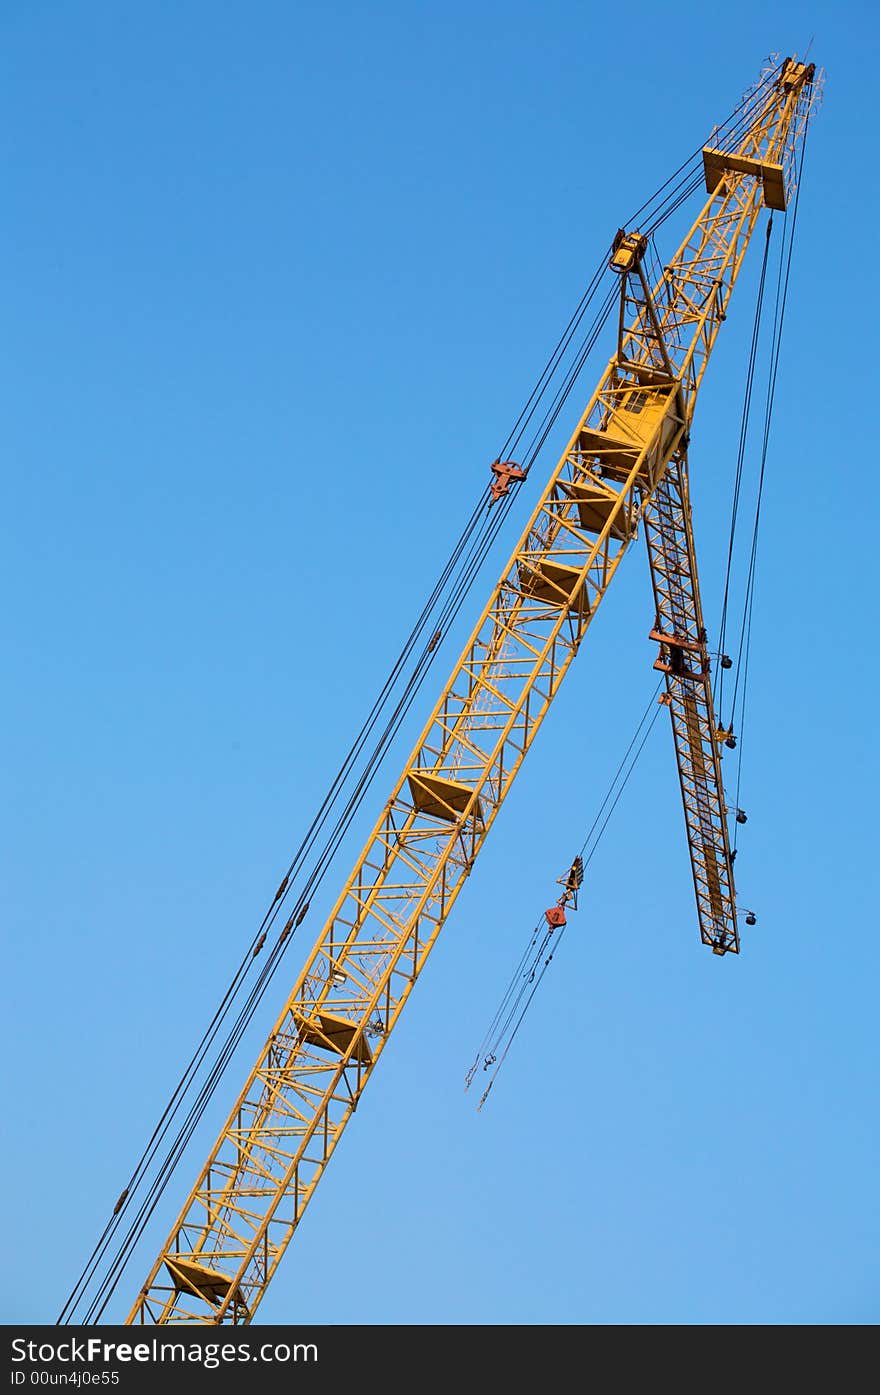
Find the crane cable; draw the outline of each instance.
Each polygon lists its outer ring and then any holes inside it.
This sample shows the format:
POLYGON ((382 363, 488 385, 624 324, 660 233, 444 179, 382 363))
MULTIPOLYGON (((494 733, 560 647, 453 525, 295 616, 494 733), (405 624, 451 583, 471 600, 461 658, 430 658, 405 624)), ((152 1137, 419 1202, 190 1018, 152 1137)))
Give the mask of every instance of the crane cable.
MULTIPOLYGON (((681 170, 687 169, 695 159, 699 161, 699 168, 690 175, 685 175, 672 189, 651 222, 644 229, 652 244, 656 231, 702 186, 704 177, 701 158, 703 148, 701 145, 661 188, 661 193, 681 170)), ((530 459, 534 458, 543 446, 560 410, 554 401, 533 439, 530 448, 530 459)), ((750 108, 726 131, 729 122, 722 123, 716 134, 729 144, 754 120, 754 113, 750 108)), ((586 354, 574 362, 559 390, 564 402, 586 361, 586 354)), ((751 98, 745 99, 741 106, 748 106, 751 102, 760 101, 767 89, 762 86, 751 98)), ((628 222, 626 226, 635 226, 641 213, 649 207, 653 200, 648 200, 628 222)), ((616 289, 611 289, 605 309, 607 314, 616 297, 616 289)), ((780 65, 767 78, 768 85, 781 69, 780 65)), ((514 448, 523 434, 521 430, 512 443, 514 448)), ((658 283, 662 272, 662 267, 657 274, 658 283)), ((505 452, 510 446, 510 440, 505 446, 505 452)))
MULTIPOLYGON (((643 214, 651 210, 652 221, 644 231, 650 236, 699 188, 703 181, 702 151, 704 147, 700 144, 686 159, 631 216, 625 225, 635 228, 643 214), (659 196, 672 187, 658 206, 654 207, 659 196)), ((755 107, 760 105, 781 72, 783 64, 778 62, 741 100, 728 117, 716 128, 715 137, 720 145, 729 145, 755 121, 755 107)), ((542 391, 561 358, 560 345, 569 343, 568 332, 589 295, 597 276, 605 271, 606 261, 604 257, 591 282, 553 354, 548 361, 502 448, 499 459, 516 450, 542 391)))
MULTIPOLYGON (((742 694, 739 723, 740 738, 744 732, 748 680, 752 617, 755 588, 758 538, 773 408, 775 399, 781 342, 785 316, 809 122, 809 111, 805 120, 787 254, 783 240, 777 281, 773 328, 757 493, 736 671, 731 720, 732 725, 735 716, 737 697, 742 671, 742 694)), ((735 793, 735 809, 739 809, 742 767, 742 739, 739 739, 735 793)), ((734 851, 736 847, 739 820, 734 823, 734 851)))
MULTIPOLYGON (((431 666, 443 633, 456 617, 497 537, 517 491, 514 487, 487 516, 485 491, 481 494, 413 628, 359 732, 342 763, 293 860, 153 1132, 94 1249, 58 1318, 69 1323, 126 1213, 201 1066, 289 894, 292 880, 311 850, 407 664, 445 594, 437 627, 431 624, 431 638, 424 644, 399 700, 288 919, 265 961, 262 969, 159 1170, 88 1311, 87 1321, 102 1313, 136 1241, 141 1234, 260 1001, 298 924, 306 917, 309 896, 317 889, 390 744, 431 666)), ((498 456, 518 445, 574 339, 598 287, 608 261, 605 254, 498 456)), ((605 299, 530 443, 523 467, 527 475, 553 427, 603 327, 616 294, 612 291, 605 299)), ((652 231, 672 215, 700 181, 698 176, 680 181, 666 197, 652 225, 652 231)), ((748 111, 735 123, 732 118, 763 94, 761 89, 744 100, 719 130, 729 126, 728 138, 751 119, 748 111)), ((634 219, 651 207, 659 194, 700 154, 701 146, 634 215, 634 219)))
POLYGON ((740 500, 750 420, 752 396, 754 384, 770 243, 773 226, 772 211, 766 226, 766 231, 743 399, 732 502, 726 566, 719 633, 717 662, 718 690, 717 707, 720 713, 723 709, 724 680, 726 669, 725 648, 728 608, 740 500))
MULTIPOLYGON (((482 1109, 540 984, 562 940, 566 926, 564 921, 558 929, 549 921, 545 911, 538 920, 465 1078, 465 1090, 469 1088, 481 1064, 485 1072, 495 1067, 477 1106, 478 1110, 482 1109)), ((661 709, 657 701, 663 682, 662 677, 654 689, 587 833, 572 866, 579 863, 582 875, 593 859, 609 821, 636 766, 661 709), (588 854, 584 856, 592 839, 592 846, 588 854)))

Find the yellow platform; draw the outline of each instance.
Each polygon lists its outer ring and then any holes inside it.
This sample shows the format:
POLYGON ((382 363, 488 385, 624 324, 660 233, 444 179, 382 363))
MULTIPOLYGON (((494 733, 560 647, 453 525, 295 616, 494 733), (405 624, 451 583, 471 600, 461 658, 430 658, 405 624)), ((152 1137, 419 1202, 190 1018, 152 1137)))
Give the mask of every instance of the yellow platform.
POLYGON ((354 1043, 351 1053, 358 1061, 367 1062, 372 1059, 371 1048, 356 1024, 343 1017, 321 1008, 311 1019, 299 1014, 294 1015, 303 1041, 329 1050, 336 1050, 342 1055, 347 1054, 354 1043))
MULTIPOLYGON (((603 531, 610 515, 619 503, 619 496, 607 493, 590 484, 582 483, 560 483, 560 487, 576 502, 581 527, 586 531, 598 535, 603 531)), ((609 532, 612 537, 623 540, 629 537, 629 529, 624 507, 609 532)))
MULTIPOLYGON (((166 1256, 165 1263, 176 1289, 180 1291, 188 1286, 197 1291, 210 1302, 218 1304, 226 1298, 231 1288, 233 1280, 227 1275, 193 1260, 175 1255, 166 1256)), ((235 1300, 240 1307, 245 1307, 240 1292, 236 1290, 235 1300)))
POLYGON ((524 593, 553 607, 575 609, 583 602, 584 608, 588 610, 584 582, 579 585, 580 569, 559 563, 543 560, 529 566, 521 566, 519 572, 519 583, 524 593))
MULTIPOLYGON (((413 770, 407 775, 413 807, 418 811, 455 823, 463 813, 473 794, 473 787, 426 771, 413 770)), ((478 820, 482 820, 482 808, 478 798, 472 815, 478 820)))
POLYGON ((726 171, 755 175, 762 182, 764 202, 768 208, 784 211, 786 207, 786 197, 782 165, 754 160, 747 157, 734 155, 707 147, 702 151, 707 192, 714 193, 722 182, 726 171))

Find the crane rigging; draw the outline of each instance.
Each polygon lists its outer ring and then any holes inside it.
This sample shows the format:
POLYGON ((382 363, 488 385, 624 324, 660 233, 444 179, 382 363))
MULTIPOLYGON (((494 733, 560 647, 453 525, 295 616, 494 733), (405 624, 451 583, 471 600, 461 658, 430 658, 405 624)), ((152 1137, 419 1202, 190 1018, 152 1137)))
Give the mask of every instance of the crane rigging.
POLYGON ((465 1089, 469 1088, 479 1067, 486 1071, 496 1067, 480 1098, 477 1108, 482 1109, 533 996, 553 958, 554 950, 559 943, 567 923, 566 908, 577 910, 578 896, 584 877, 584 863, 580 852, 575 857, 566 873, 556 880, 563 888, 555 903, 544 911, 533 931, 530 941, 465 1079, 465 1089))
POLYGON ((564 875, 556 880, 563 889, 556 902, 541 915, 465 1078, 465 1088, 469 1089, 479 1068, 493 1072, 476 1108, 481 1109, 486 1101, 534 997, 562 940, 567 923, 566 908, 576 911, 585 873, 596 852, 601 838, 632 774, 659 715, 658 698, 662 681, 655 687, 578 853, 564 875))
MULTIPOLYGON (((161 1248, 126 1319, 129 1324, 251 1323, 432 949, 623 558, 641 529, 646 539, 654 598, 653 639, 673 730, 701 939, 719 956, 740 950, 731 840, 722 771, 722 744, 733 736, 715 716, 708 644, 698 582, 688 486, 688 444, 698 391, 762 208, 784 210, 797 182, 796 160, 818 85, 815 66, 789 58, 760 75, 740 120, 701 151, 707 200, 677 252, 652 282, 647 270, 651 227, 621 229, 613 241, 609 263, 617 278, 618 323, 616 349, 455 665, 165 1243, 161 1248)), ((492 465, 487 511, 501 513, 528 473, 535 455, 514 459, 510 441, 492 465)), ((573 864, 558 909, 575 900, 582 869, 573 864)), ((309 908, 302 896, 275 946, 283 944, 309 908)), ((445 627, 439 625, 424 649, 432 656, 445 627)), ((272 906, 284 899, 286 877, 272 906)), ((676 185, 666 202, 676 208, 676 185)))

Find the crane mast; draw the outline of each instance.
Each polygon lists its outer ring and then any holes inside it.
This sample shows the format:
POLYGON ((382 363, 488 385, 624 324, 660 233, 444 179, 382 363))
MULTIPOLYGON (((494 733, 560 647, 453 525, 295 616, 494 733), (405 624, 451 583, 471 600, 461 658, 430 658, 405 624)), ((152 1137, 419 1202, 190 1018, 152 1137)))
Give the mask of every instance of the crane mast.
POLYGON ((788 162, 802 129, 813 67, 789 59, 766 82, 758 114, 732 149, 704 152, 709 199, 656 286, 649 288, 642 261, 647 241, 636 232, 618 234, 611 261, 621 285, 618 345, 423 730, 126 1320, 131 1324, 250 1323, 374 1069, 541 724, 641 523, 645 526, 654 582, 657 623, 679 758, 703 938, 721 952, 738 947, 733 883, 693 551, 687 492, 687 442, 697 393, 762 205, 784 206, 788 162))

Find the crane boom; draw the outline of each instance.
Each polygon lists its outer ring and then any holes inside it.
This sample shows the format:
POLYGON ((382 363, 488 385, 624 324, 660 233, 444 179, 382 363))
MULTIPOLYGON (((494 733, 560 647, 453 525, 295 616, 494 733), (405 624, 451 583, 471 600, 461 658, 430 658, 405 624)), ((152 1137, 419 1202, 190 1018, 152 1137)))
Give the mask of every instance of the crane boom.
POLYGON ((611 264, 621 277, 621 322, 615 351, 418 740, 178 1218, 127 1318, 128 1323, 247 1323, 252 1319, 491 827, 624 555, 653 501, 657 519, 684 475, 688 432, 698 389, 763 202, 784 198, 783 167, 814 70, 788 59, 766 82, 758 114, 731 151, 708 151, 705 163, 709 199, 654 291, 649 291, 642 267, 645 238, 619 234, 611 264))

